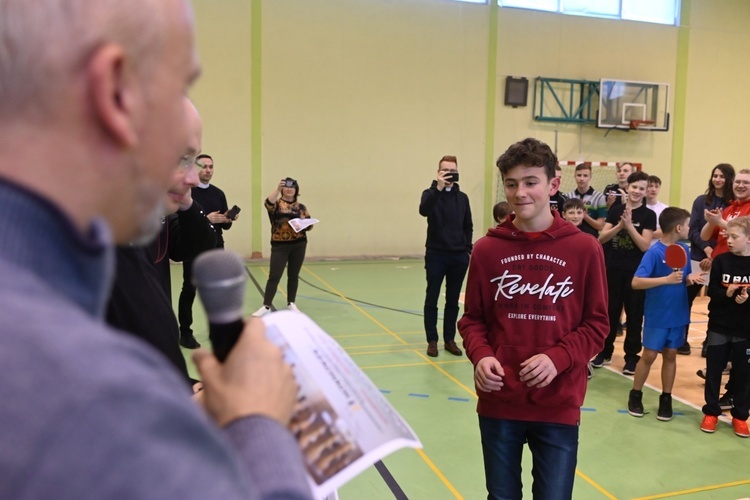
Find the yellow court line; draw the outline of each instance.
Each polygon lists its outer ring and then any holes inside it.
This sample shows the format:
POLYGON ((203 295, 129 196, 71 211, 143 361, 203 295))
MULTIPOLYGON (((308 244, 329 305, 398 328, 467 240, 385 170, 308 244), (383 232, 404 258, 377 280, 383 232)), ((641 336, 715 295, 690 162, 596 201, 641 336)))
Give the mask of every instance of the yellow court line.
MULTIPOLYGON (((423 362, 419 362, 415 363, 407 363, 399 364, 383 365, 363 366, 359 366, 361 370, 392 368, 397 368, 419 366, 423 366, 428 365, 431 363, 423 362)), ((458 361, 452 361, 436 362, 442 364, 449 364, 462 363, 467 361, 456 360, 458 361)), ((412 352, 410 351, 403 351, 406 352, 412 352)))
POLYGON ((430 459, 422 449, 416 449, 417 452, 427 464, 457 499, 463 500, 463 498, 457 490, 430 459))
POLYGON ((750 484, 750 479, 744 480, 721 484, 708 486, 673 492, 638 498, 633 500, 652 500, 673 497, 696 493, 727 488, 750 484))
POLYGON ((360 307, 346 297, 339 291, 333 287, 320 277, 309 269, 307 266, 303 266, 303 269, 313 276, 341 298, 348 303, 362 314, 395 338, 404 345, 406 342, 393 332, 360 307))
POLYGON ((576 469, 576 474, 604 495, 611 500, 617 500, 617 498, 606 490, 601 486, 579 470, 580 469, 576 469))
POLYGON ((349 351, 351 349, 368 349, 375 348, 394 347, 398 347, 402 348, 406 346, 422 345, 422 342, 410 342, 412 343, 401 344, 403 345, 385 344, 370 345, 352 346, 344 346, 345 350, 349 351))
POLYGON ((386 354, 392 354, 409 353, 413 352, 413 348, 405 345, 406 346, 393 346, 396 347, 400 347, 403 349, 397 350, 385 350, 375 351, 353 352, 348 352, 348 355, 353 358, 359 356, 367 355, 386 354))
MULTIPOLYGON (((387 333, 381 332, 377 332, 375 333, 348 334, 344 335, 335 335, 335 338, 339 339, 344 338, 355 338, 371 336, 380 336, 387 335, 387 333)), ((414 331, 398 332, 397 335, 405 335, 422 334, 425 332, 421 331, 414 331)))
POLYGON ((468 387, 453 376, 441 368, 438 364, 434 362, 418 351, 413 351, 426 362, 442 373, 445 376, 474 397, 476 400, 477 396, 474 390, 468 387))

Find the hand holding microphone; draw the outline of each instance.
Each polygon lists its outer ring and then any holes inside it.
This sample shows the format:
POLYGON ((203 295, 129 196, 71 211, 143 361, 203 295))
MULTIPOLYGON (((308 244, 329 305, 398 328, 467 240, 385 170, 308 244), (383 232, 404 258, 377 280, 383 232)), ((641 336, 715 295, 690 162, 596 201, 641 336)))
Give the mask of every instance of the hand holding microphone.
POLYGON ((193 263, 193 279, 209 320, 209 336, 214 348, 215 357, 200 348, 194 355, 194 360, 201 375, 204 386, 204 400, 206 408, 220 426, 224 426, 240 418, 252 415, 262 415, 272 418, 287 427, 293 413, 298 388, 290 366, 284 361, 281 349, 267 339, 262 321, 258 320, 243 321, 242 310, 246 279, 244 264, 238 255, 229 251, 217 249, 202 253, 193 263))

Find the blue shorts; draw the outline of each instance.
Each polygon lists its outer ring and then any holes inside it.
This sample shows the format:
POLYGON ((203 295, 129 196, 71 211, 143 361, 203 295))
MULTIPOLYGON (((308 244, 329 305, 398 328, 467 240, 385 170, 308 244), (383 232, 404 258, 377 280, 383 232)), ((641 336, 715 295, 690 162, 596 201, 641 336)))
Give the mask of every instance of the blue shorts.
POLYGON ((644 327, 643 332, 643 347, 658 352, 665 348, 672 349, 676 349, 683 345, 685 341, 685 326, 673 328, 662 328, 644 327))

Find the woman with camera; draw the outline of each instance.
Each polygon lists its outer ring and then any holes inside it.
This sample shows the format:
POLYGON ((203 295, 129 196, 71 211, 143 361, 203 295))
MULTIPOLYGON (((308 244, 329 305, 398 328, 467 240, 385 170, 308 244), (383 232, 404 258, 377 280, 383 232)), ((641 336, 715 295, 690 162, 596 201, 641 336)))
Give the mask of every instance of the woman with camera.
POLYGON ((299 194, 299 185, 295 179, 288 177, 281 180, 277 187, 267 198, 264 203, 270 218, 272 235, 269 277, 265 289, 263 305, 252 316, 259 317, 269 313, 277 288, 285 267, 287 268, 287 301, 289 310, 298 311, 295 302, 298 285, 299 273, 303 264, 306 250, 307 241, 306 232, 312 229, 312 225, 297 232, 290 224, 290 220, 311 218, 306 207, 297 201, 299 194))

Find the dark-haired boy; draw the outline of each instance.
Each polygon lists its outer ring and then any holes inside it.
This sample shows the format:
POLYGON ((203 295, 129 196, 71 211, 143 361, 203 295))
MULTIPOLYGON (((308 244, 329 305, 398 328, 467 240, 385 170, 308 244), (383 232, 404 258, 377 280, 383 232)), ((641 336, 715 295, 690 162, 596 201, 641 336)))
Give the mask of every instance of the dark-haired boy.
POLYGON ((580 409, 586 391, 588 361, 601 347, 608 330, 606 285, 603 252, 600 244, 549 210, 549 197, 560 185, 553 173, 557 160, 548 145, 530 138, 511 146, 497 161, 507 200, 515 212, 475 244, 468 275, 464 314, 458 324, 467 354, 473 363, 487 487, 490 498, 521 498, 521 461, 524 444, 528 443, 533 458, 534 498, 569 499, 572 495, 577 455, 580 409))
POLYGON ((609 299, 609 311, 610 331, 603 349, 591 363, 597 369, 606 364, 610 364, 620 316, 624 305, 626 316, 626 332, 624 344, 625 356, 624 374, 633 375, 640 357, 645 294, 643 290, 633 290, 631 282, 645 252, 649 248, 653 233, 656 229, 656 214, 643 204, 648 184, 648 174, 641 171, 631 173, 627 180, 627 199, 625 204, 615 205, 609 211, 604 227, 599 236, 599 240, 604 246, 607 269, 607 280, 609 299))
POLYGON ((686 256, 689 251, 686 245, 678 242, 688 238, 690 212, 678 207, 667 207, 660 214, 659 221, 663 234, 645 253, 632 281, 632 289, 637 290, 645 290, 645 323, 643 333, 643 356, 635 371, 633 387, 629 394, 628 414, 638 417, 643 417, 642 389, 648 377, 652 365, 659 353, 663 354, 661 371, 662 391, 659 400, 657 419, 667 421, 672 419, 672 400, 671 395, 676 372, 676 358, 677 350, 683 343, 685 327, 690 323, 690 312, 686 285, 705 284, 705 277, 700 273, 690 274, 691 266, 687 258, 684 268, 674 269, 666 264, 666 253, 669 246, 675 244, 682 246, 686 256))

